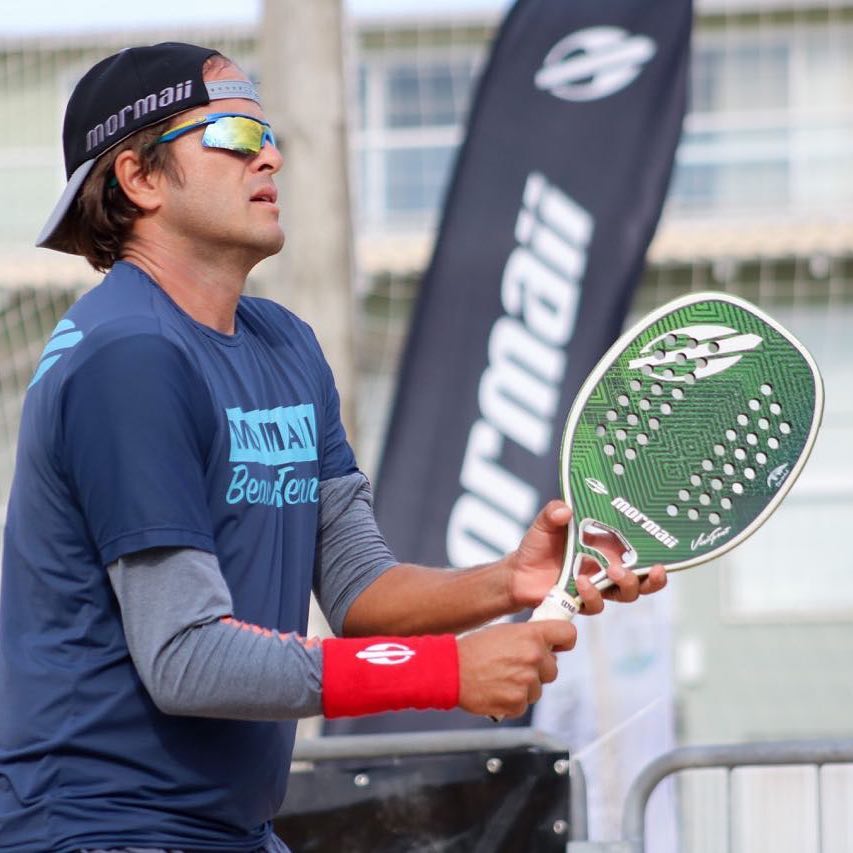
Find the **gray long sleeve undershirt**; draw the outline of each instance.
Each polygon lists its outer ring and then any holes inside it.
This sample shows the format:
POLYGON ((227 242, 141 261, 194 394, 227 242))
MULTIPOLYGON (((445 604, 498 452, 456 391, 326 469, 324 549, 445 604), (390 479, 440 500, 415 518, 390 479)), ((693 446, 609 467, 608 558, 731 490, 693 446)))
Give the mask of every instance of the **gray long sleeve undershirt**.
MULTIPOLYGON (((254 720, 271 720, 306 717, 322 713, 322 650, 318 642, 268 629, 258 633, 240 622, 215 554, 187 548, 158 548, 124 556, 107 568, 119 605, 128 648, 138 674, 158 708, 169 714, 254 720)), ((377 528, 372 510, 370 484, 360 472, 321 483, 318 546, 313 585, 320 606, 335 633, 340 635, 348 608, 365 588, 396 562, 377 528)))

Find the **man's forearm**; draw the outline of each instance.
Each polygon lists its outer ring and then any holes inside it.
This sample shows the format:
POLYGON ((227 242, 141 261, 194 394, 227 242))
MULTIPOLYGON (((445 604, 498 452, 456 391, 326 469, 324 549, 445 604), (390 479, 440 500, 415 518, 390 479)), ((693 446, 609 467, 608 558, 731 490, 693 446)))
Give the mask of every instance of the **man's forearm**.
POLYGON ((498 562, 463 570, 429 568, 410 564, 400 564, 388 570, 361 593, 351 606, 344 621, 344 633, 348 636, 362 636, 382 632, 404 635, 451 632, 456 633, 474 628, 496 618, 518 610, 513 604, 510 581, 511 571, 506 557, 498 562))
POLYGON ((109 576, 120 606, 126 639, 135 667, 156 705, 165 713, 250 720, 272 720, 304 717, 322 713, 322 656, 319 642, 308 642, 296 635, 248 625, 232 617, 233 610, 230 595, 214 555, 190 549, 157 549, 121 558, 109 567, 109 576))

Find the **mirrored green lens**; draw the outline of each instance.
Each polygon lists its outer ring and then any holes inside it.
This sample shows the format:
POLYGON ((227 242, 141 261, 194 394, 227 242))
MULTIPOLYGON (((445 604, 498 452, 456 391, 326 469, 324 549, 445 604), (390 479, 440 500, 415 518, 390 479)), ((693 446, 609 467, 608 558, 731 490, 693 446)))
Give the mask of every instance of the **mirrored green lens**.
POLYGON ((227 116, 219 119, 207 126, 203 138, 203 144, 208 147, 220 148, 248 154, 257 154, 263 146, 264 131, 269 132, 269 128, 259 122, 247 118, 235 116, 227 116))

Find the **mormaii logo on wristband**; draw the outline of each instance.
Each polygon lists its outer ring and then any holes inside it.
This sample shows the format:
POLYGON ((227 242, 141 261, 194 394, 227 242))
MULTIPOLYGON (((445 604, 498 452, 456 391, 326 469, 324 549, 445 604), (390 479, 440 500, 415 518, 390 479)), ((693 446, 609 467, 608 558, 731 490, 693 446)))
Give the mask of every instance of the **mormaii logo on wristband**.
POLYGON ((407 646, 399 643, 376 643, 356 653, 356 657, 375 665, 394 665, 406 663, 415 656, 415 651, 407 646))

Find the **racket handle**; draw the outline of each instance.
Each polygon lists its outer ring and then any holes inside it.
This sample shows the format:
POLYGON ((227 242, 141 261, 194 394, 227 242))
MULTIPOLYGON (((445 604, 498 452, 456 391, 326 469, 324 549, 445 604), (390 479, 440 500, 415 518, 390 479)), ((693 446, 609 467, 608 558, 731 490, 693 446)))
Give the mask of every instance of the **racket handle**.
POLYGON ((529 621, 558 620, 571 621, 580 609, 580 601, 558 586, 553 586, 541 603, 532 613, 529 621))
MULTIPOLYGON (((558 586, 554 586, 548 593, 541 603, 533 612, 529 621, 559 620, 571 621, 579 609, 579 601, 558 586)), ((490 719, 496 723, 501 722, 503 717, 490 715, 490 719)))
MULTIPOLYGON (((543 601, 533 612, 529 621, 559 620, 571 621, 579 609, 579 602, 558 586, 554 586, 548 593, 543 601)), ((504 717, 490 715, 489 718, 496 723, 501 722, 504 717)))

